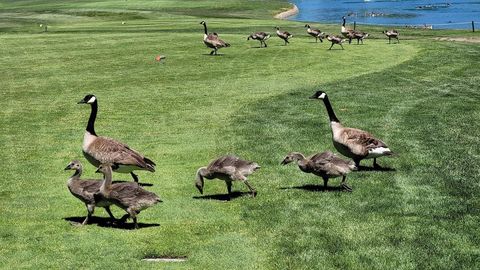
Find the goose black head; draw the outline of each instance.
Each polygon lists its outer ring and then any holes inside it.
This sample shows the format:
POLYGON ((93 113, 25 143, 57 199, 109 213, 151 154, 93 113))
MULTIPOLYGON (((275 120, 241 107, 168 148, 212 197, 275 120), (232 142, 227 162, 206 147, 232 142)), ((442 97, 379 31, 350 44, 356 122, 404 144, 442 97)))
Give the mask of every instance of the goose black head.
POLYGON ((205 25, 207 23, 205 21, 201 21, 200 24, 205 25))
POLYGON ((306 29, 307 28, 310 28, 309 24, 305 24, 306 29))
POLYGON ((81 166, 81 165, 80 161, 76 160, 74 160, 70 162, 64 170, 76 170, 80 168, 81 166))
POLYGON ((279 27, 277 26, 276 25, 275 29, 279 30, 279 27))
POLYGON ((323 91, 319 90, 313 94, 310 98, 311 99, 323 99, 328 95, 323 91))
POLYGON ((96 102, 96 96, 92 94, 89 94, 87 95, 81 100, 76 104, 92 104, 96 102))

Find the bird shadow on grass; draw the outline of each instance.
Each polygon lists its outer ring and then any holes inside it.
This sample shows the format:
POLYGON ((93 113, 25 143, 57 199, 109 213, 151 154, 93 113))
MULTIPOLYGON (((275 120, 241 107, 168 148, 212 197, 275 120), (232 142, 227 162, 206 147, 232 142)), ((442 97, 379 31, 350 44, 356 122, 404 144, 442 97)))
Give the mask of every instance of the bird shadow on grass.
MULTIPOLYGON (((121 183, 131 182, 134 183, 133 181, 121 180, 115 180, 117 181, 112 181, 112 184, 121 183)), ((149 183, 144 183, 138 182, 138 185, 143 186, 153 186, 153 184, 149 183)))
POLYGON ((395 168, 383 167, 374 167, 362 166, 360 165, 357 170, 358 171, 396 171, 396 169, 395 168))
MULTIPOLYGON (((92 225, 96 225, 100 227, 114 228, 116 229, 131 230, 135 229, 134 227, 134 223, 132 222, 126 222, 124 223, 119 221, 115 222, 111 222, 110 218, 106 217, 100 217, 92 216, 89 220, 89 224, 85 226, 92 225)), ((73 226, 83 226, 80 224, 84 221, 85 217, 67 217, 63 219, 67 221, 73 226)), ((156 227, 160 226, 160 224, 154 223, 149 224, 143 223, 137 223, 139 228, 139 229, 144 228, 152 227, 156 227)))
POLYGON ((314 192, 341 192, 345 191, 344 188, 343 188, 339 186, 327 186, 325 189, 324 185, 309 184, 305 184, 307 185, 288 187, 282 187, 280 188, 281 190, 298 189, 314 192))
POLYGON ((213 57, 218 56, 223 56, 226 54, 214 54, 206 53, 201 55, 213 57))
POLYGON ((215 194, 211 195, 195 196, 191 197, 194 199, 213 200, 225 201, 229 201, 229 200, 245 196, 248 196, 252 193, 248 192, 243 192, 235 191, 230 194, 231 195, 225 194, 215 194))

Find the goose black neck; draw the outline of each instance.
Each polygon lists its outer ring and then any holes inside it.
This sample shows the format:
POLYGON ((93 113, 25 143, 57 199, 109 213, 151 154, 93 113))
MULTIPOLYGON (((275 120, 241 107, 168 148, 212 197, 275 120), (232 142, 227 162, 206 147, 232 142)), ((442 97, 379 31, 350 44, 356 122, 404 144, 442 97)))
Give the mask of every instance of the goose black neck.
POLYGON ((328 96, 325 96, 323 100, 329 116, 330 122, 335 122, 340 123, 340 122, 335 114, 335 113, 328 98, 328 96))
POLYGON ((345 27, 346 21, 346 19, 344 17, 343 20, 342 26, 345 27))
POLYGON ((98 109, 98 105, 96 99, 91 105, 91 113, 88 122, 86 130, 87 131, 91 134, 96 136, 97 135, 95 132, 94 125, 98 109))
POLYGON ((204 28, 204 32, 207 36, 208 35, 207 28, 207 27, 206 23, 203 24, 204 28))

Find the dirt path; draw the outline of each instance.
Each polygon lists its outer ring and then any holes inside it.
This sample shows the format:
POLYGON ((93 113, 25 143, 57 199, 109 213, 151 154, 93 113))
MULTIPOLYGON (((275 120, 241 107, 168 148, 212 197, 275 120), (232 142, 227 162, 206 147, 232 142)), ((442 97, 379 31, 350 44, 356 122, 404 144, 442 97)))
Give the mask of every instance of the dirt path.
POLYGON ((452 41, 459 42, 476 43, 480 43, 480 37, 440 37, 435 39, 442 41, 452 41))
POLYGON ((299 11, 298 7, 294 4, 291 5, 293 5, 292 8, 289 9, 285 11, 279 13, 274 16, 274 18, 279 19, 285 19, 291 16, 296 15, 299 11))

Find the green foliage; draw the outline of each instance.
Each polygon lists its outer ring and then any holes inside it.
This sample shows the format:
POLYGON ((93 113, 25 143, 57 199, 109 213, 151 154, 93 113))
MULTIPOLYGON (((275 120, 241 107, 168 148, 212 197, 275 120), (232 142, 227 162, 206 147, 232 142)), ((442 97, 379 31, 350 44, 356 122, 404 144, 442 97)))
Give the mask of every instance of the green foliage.
MULTIPOLYGON (((434 41, 434 36, 479 36, 458 31, 403 30, 401 43, 389 45, 378 27, 365 28, 373 35, 362 45, 345 45, 345 50, 328 50, 328 42, 316 44, 306 33, 302 23, 269 19, 270 15, 286 5, 281 1, 66 1, 1 1, 2 15, 0 22, 1 63, 0 138, 2 169, 0 173, 0 254, 3 268, 122 268, 205 269, 479 269, 479 156, 478 137, 480 112, 478 106, 480 77, 477 70, 480 48, 478 44, 434 41), (80 159, 85 164, 85 178, 99 178, 94 168, 83 159, 80 146, 89 111, 88 106, 75 104, 87 93, 95 93, 99 99, 98 133, 127 143, 157 163, 157 173, 139 172, 141 181, 154 184, 146 188, 160 195, 165 202, 140 213, 139 222, 147 226, 134 231, 90 225, 82 227, 72 226, 66 218, 86 216, 86 209, 66 188, 67 173, 62 170, 71 159, 80 159), (317 88, 327 91, 339 118, 348 126, 368 130, 382 139, 399 155, 394 158, 381 158, 378 163, 397 170, 381 172, 354 172, 347 177, 353 193, 317 191, 322 179, 301 172, 294 165, 279 166, 283 156, 290 151, 313 152, 333 150, 326 112, 322 103, 307 99, 317 88), (262 166, 249 180, 259 193, 256 199, 242 195, 229 202, 200 198, 194 186, 195 170, 224 153, 235 153, 262 166), (219 51, 221 55, 212 57, 202 41, 203 30, 199 22, 208 17, 209 31, 216 32, 233 46, 219 51), (189 257, 185 263, 143 263, 142 258, 156 255, 189 257), (266 31, 272 34, 267 48, 258 48, 258 41, 246 41, 246 37, 253 31, 266 31), (273 34, 276 25, 295 34, 288 47, 273 34), (37 24, 46 22, 50 25, 47 34, 37 24), (159 64, 153 58, 160 53, 167 56, 159 64)), ((225 194, 227 188, 220 180, 205 182, 205 195, 225 194)), ((330 33, 339 33, 339 25, 320 25, 321 29, 330 33)), ((241 183, 234 183, 234 191, 247 191, 241 183)), ((116 180, 131 180, 129 175, 115 174, 116 180)), ((103 209, 96 209, 95 217, 107 217, 103 209)), ((120 217, 124 213, 116 207, 113 215, 120 217)), ((335 187, 340 181, 334 179, 329 184, 335 187)))

